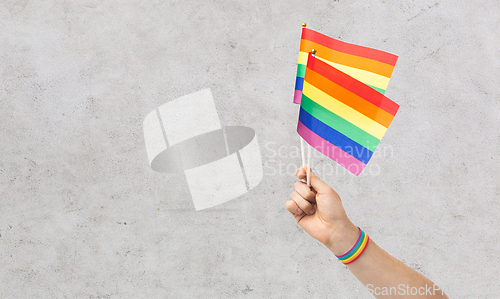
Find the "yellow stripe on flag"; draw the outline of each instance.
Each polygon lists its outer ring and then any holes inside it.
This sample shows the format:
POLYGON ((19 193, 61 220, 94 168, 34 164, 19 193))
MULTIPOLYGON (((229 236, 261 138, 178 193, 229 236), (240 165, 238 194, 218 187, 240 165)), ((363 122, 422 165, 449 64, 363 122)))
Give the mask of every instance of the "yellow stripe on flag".
POLYGON ((308 53, 304 52, 300 51, 302 52, 299 52, 299 57, 298 64, 301 64, 306 66, 307 64, 308 57, 308 53))
POLYGON ((348 106, 327 94, 305 81, 303 88, 303 94, 326 109, 348 121, 354 125, 380 140, 381 140, 387 129, 387 128, 352 108, 348 106))
MULTIPOLYGON (((368 71, 355 68, 335 63, 322 58, 316 55, 316 58, 332 66, 354 78, 366 84, 385 90, 389 84, 390 78, 374 73, 368 71)), ((308 65, 307 64, 308 53, 304 52, 299 52, 299 59, 298 64, 308 65)))

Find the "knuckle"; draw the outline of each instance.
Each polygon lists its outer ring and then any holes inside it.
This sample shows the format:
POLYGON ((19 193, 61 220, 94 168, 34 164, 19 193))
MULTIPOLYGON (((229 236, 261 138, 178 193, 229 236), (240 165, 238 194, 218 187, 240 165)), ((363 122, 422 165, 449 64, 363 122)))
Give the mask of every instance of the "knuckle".
POLYGON ((308 194, 307 199, 308 201, 312 201, 316 198, 316 194, 310 191, 308 194))
POLYGON ((312 208, 312 204, 310 202, 306 201, 304 201, 302 210, 307 211, 308 211, 312 208))

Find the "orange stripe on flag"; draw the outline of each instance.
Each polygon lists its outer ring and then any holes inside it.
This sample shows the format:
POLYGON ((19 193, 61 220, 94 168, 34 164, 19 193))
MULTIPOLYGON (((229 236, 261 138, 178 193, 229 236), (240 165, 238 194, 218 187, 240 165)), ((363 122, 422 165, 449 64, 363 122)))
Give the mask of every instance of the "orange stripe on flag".
POLYGON ((307 69, 312 70, 355 94, 376 106, 377 106, 389 113, 395 115, 399 107, 399 105, 383 95, 361 82, 344 73, 337 69, 318 59, 311 59, 312 55, 309 54, 307 69))
POLYGON ((312 49, 316 49, 317 56, 329 61, 336 63, 364 70, 384 76, 390 78, 393 72, 394 66, 378 61, 367 58, 346 53, 337 51, 320 44, 307 40, 301 39, 300 51, 303 52, 309 53, 312 49))
POLYGON ((332 97, 354 109, 384 126, 384 127, 388 128, 394 117, 394 116, 376 106, 359 96, 340 86, 319 74, 308 68, 306 72, 305 81, 309 83, 332 97))

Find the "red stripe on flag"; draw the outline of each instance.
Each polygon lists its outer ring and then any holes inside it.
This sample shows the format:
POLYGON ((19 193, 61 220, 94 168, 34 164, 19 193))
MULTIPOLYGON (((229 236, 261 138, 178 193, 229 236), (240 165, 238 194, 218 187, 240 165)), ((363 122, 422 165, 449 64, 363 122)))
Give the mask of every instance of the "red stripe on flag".
MULTIPOLYGON (((378 107, 386 111, 394 116, 399 108, 399 105, 372 88, 320 60, 314 58, 310 52, 309 54, 307 67, 338 85, 346 89, 378 107)), ((308 81, 306 75, 306 82, 310 82, 314 86, 314 81, 312 82, 308 81)))
POLYGON ((351 44, 337 40, 307 28, 302 28, 302 39, 304 39, 312 41, 334 50, 362 57, 379 61, 390 65, 395 66, 398 56, 389 53, 374 49, 362 46, 351 44))

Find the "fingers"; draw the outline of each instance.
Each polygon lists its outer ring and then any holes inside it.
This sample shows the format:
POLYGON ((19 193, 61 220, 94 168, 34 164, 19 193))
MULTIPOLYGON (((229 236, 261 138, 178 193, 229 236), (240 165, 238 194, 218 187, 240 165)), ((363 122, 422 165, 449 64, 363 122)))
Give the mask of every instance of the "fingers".
MULTIPOLYGON (((325 193, 331 190, 331 187, 327 184, 317 177, 311 169, 310 172, 311 177, 310 180, 311 185, 314 189, 315 190, 320 193, 325 193)), ((304 167, 300 167, 302 168, 297 169, 296 174, 297 178, 303 180, 301 179, 306 179, 306 168, 304 167)))
POLYGON ((315 209, 312 203, 303 198, 297 191, 293 191, 290 197, 292 199, 291 200, 295 202, 299 208, 307 214, 309 215, 314 214, 315 210, 315 209))
MULTIPOLYGON (((307 169, 306 168, 308 167, 304 166, 306 167, 301 167, 296 170, 296 174, 297 178, 299 178, 301 180, 306 180, 307 174, 306 174, 307 169)), ((312 174, 312 170, 311 168, 311 172, 312 174)))
POLYGON ((287 201, 285 205, 286 209, 292 214, 297 222, 298 223, 302 222, 301 221, 307 214, 303 212, 293 200, 289 200, 291 201, 287 201))
POLYGON ((296 216, 297 215, 302 215, 303 213, 303 212, 293 200, 289 200, 291 201, 287 201, 285 204, 286 209, 291 213, 296 216))
POLYGON ((306 200, 312 203, 316 203, 316 193, 306 184, 300 181, 296 181, 298 182, 295 182, 294 187, 297 193, 301 196, 306 200))
MULTIPOLYGON (((295 174, 299 180, 303 180, 306 179, 306 167, 301 167, 297 169, 295 174)), ((311 171, 312 173, 312 170, 311 171)))

